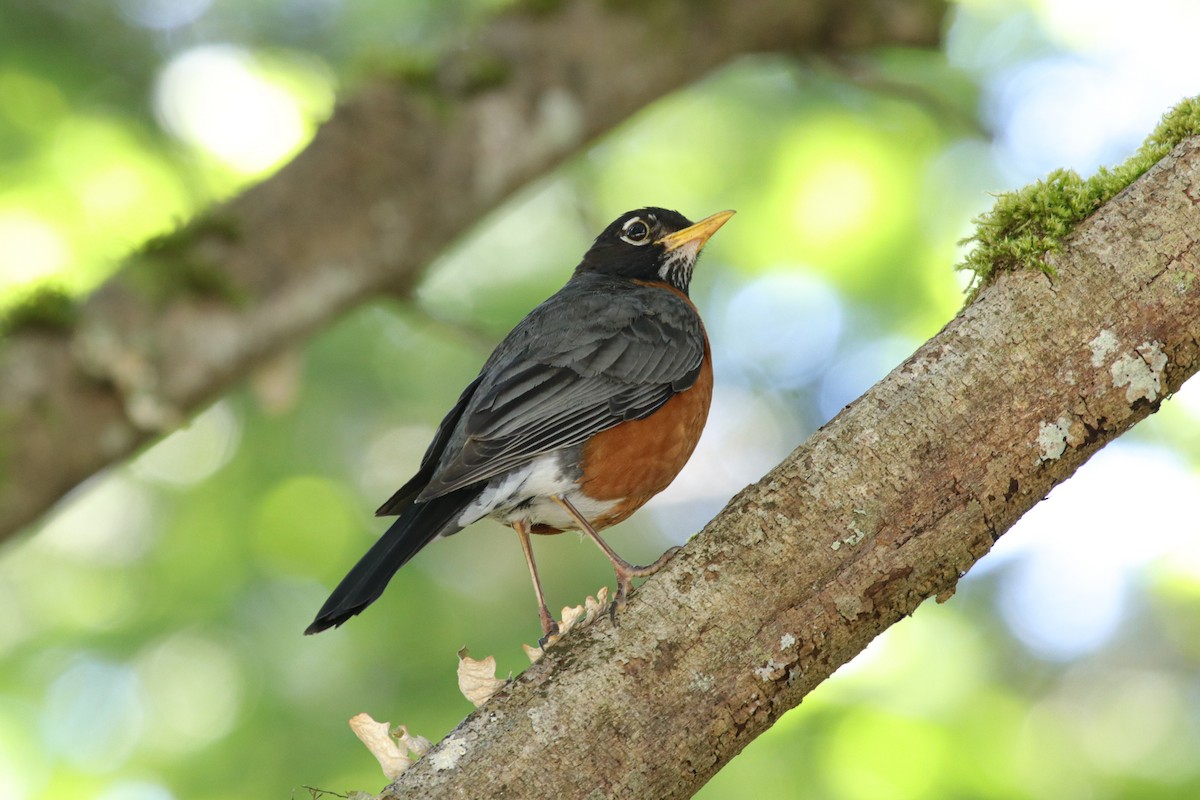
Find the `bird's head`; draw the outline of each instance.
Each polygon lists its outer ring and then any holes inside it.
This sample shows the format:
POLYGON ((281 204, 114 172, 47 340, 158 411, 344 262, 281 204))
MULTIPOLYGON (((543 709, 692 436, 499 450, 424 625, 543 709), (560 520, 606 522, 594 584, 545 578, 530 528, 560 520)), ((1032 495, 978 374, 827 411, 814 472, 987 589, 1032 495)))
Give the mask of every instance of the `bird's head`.
POLYGON ((599 235, 576 269, 576 273, 598 273, 651 282, 665 282, 687 294, 696 259, 705 243, 735 212, 731 211, 718 212, 694 224, 678 212, 656 207, 649 207, 623 213, 599 235))

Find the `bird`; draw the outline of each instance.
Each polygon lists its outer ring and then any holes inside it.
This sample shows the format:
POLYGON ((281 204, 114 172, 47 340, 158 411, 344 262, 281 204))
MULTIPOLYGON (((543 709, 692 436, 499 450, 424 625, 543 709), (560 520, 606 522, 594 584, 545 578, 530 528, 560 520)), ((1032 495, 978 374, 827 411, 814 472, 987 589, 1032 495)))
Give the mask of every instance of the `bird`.
POLYGON ((451 535, 486 517, 515 530, 533 583, 544 642, 559 632, 539 580, 530 535, 579 530, 596 543, 612 564, 617 584, 609 614, 614 624, 632 588, 632 579, 654 575, 680 548, 671 548, 653 563, 642 567, 625 561, 597 533, 624 520, 671 483, 693 453, 707 419, 713 388, 712 356, 706 330, 688 292, 694 268, 703 245, 736 213, 727 209, 694 223, 676 211, 650 206, 622 214, 599 234, 562 288, 534 309, 502 340, 438 426, 415 475, 378 508, 376 516, 398 516, 333 591, 305 632, 310 635, 342 624, 379 598, 395 573, 433 539, 451 535))

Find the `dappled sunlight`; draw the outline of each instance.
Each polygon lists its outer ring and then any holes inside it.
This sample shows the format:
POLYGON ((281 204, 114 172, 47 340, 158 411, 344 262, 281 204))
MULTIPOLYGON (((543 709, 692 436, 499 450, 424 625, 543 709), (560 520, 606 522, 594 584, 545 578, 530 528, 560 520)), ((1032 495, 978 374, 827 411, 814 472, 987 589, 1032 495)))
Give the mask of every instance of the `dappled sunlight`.
POLYGON ((311 136, 315 120, 307 118, 299 100, 241 49, 225 45, 204 45, 178 55, 162 70, 156 89, 155 107, 165 127, 181 139, 201 149, 240 173, 255 175, 271 170, 297 151, 311 136))
POLYGON ((1071 659, 1104 646, 1123 620, 1129 596, 1146 564, 1192 548, 1196 526, 1184 522, 1194 511, 1195 498, 1200 497, 1200 476, 1169 451, 1156 447, 1117 442, 1095 456, 1068 482, 1054 489, 1046 500, 1027 513, 970 574, 968 581, 1002 568, 999 602, 1001 611, 1016 635, 1038 654, 1052 659, 1071 659), (1143 502, 1121 502, 1132 493, 1143 502))
MULTIPOLYGON (((722 312, 712 324, 720 361, 727 361, 742 380, 753 385, 771 385, 781 388, 797 389, 811 382, 827 369, 837 350, 843 331, 843 310, 839 295, 827 282, 810 271, 798 266, 773 272, 757 278, 727 298, 722 312)), ((727 377, 738 379, 736 374, 727 377)))
POLYGON ((145 700, 147 738, 149 746, 161 752, 173 755, 190 753, 227 734, 235 724, 242 704, 245 679, 232 647, 194 632, 178 632, 146 648, 137 658, 135 666, 145 700))
POLYGON ((202 16, 211 6, 212 0, 117 0, 116 4, 123 17, 137 25, 156 30, 170 30, 182 27, 194 22, 202 16))
POLYGON ((893 335, 860 343, 841 353, 838 358, 823 375, 817 395, 819 413, 823 421, 830 419, 900 364, 916 350, 920 343, 905 336, 893 335))
POLYGON ((363 516, 357 513, 341 483, 314 476, 297 475, 283 480, 265 492, 252 520, 249 533, 257 556, 269 571, 286 575, 314 575, 337 569, 335 565, 356 549, 355 533, 363 516))
POLYGON ((891 136, 870 120, 830 112, 807 119, 780 143, 779 157, 774 176, 773 198, 778 218, 776 230, 781 243, 788 246, 793 258, 801 258, 843 284, 867 278, 858 270, 876 271, 886 247, 912 226, 913 206, 907 201, 916 169, 915 159, 923 157, 924 137, 911 130, 910 148, 897 150, 891 136))
POLYGON ((0 291, 51 277, 66 266, 71 258, 70 246, 60 231, 51 223, 37 215, 16 209, 6 210, 0 207, 0 291))
POLYGON ((110 259, 129 251, 191 210, 192 204, 179 178, 158 153, 147 149, 133 126, 117 118, 84 114, 50 116, 55 124, 38 138, 42 146, 25 169, 0 189, 0 307, 9 299, 5 292, 42 280, 76 291, 89 288, 113 269, 110 259))
POLYGON ((421 459, 437 429, 431 425, 404 425, 377 432, 361 460, 361 469, 358 481, 362 495, 378 499, 376 505, 380 505, 392 495, 419 467, 421 459))
MULTIPOLYGON (((27 71, 0 66, 0 158, 14 142, 3 135, 5 125, 27 140, 15 148, 20 169, 9 169, 0 192, 0 309, 19 299, 23 290, 46 280, 75 292, 88 290, 114 270, 117 259, 141 245, 148 237, 168 231, 206 202, 281 166, 311 139, 317 125, 333 107, 333 79, 319 59, 276 51, 266 55, 228 45, 206 45, 176 54, 162 68, 153 103, 166 128, 212 160, 201 178, 194 159, 147 135, 142 119, 113 113, 64 94, 60 86, 27 71)), ((190 0, 186 3, 124 0, 120 9, 132 22, 160 31, 188 24, 207 10, 208 0, 190 0)))
POLYGON ((39 727, 46 748, 55 757, 86 773, 103 774, 119 769, 135 750, 144 732, 146 711, 137 676, 131 668, 92 654, 82 654, 51 670, 53 675, 46 697, 39 727))
POLYGON ((218 402, 145 452, 131 463, 132 473, 140 478, 169 485, 189 486, 210 478, 234 456, 240 440, 240 421, 228 402, 218 402))
POLYGON ((797 169, 801 182, 793 199, 791 228, 796 234, 816 243, 819 249, 841 250, 853 239, 869 234, 874 222, 879 218, 884 200, 878 169, 863 161, 860 153, 843 153, 828 157, 819 154, 807 168, 797 169))
POLYGON ((121 471, 92 479, 71 493, 60 504, 31 545, 34 549, 90 566, 120 566, 135 562, 144 556, 151 543, 153 521, 152 494, 121 471))

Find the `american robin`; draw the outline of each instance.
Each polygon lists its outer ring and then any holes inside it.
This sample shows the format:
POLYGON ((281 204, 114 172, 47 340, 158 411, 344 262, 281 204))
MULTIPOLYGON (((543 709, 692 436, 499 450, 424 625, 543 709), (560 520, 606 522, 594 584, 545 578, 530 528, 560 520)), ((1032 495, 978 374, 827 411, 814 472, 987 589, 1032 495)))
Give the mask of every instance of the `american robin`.
POLYGON ((650 207, 624 213, 599 235, 563 288, 526 316, 500 344, 440 424, 416 474, 376 511, 377 516, 399 516, 335 589, 305 633, 312 634, 343 623, 379 597, 395 572, 435 537, 451 535, 488 516, 516 530, 533 581, 544 636, 557 632, 540 584, 529 535, 581 529, 603 550, 615 569, 617 586, 611 613, 621 610, 634 578, 652 575, 676 552, 674 547, 649 566, 634 566, 618 556, 596 532, 627 518, 674 479, 694 450, 708 415, 713 381, 710 350, 704 326, 687 291, 702 246, 735 212, 723 211, 694 224, 675 211, 650 207))

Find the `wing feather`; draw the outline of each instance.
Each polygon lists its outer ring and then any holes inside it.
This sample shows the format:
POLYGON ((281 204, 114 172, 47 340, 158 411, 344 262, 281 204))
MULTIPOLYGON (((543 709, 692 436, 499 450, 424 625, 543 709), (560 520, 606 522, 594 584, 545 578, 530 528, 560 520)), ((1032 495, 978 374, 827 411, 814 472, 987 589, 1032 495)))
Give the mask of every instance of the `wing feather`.
POLYGON ((594 276, 585 281, 577 278, 527 317, 499 346, 480 374, 477 386, 445 444, 436 469, 418 498, 424 501, 508 471, 545 453, 581 444, 594 435, 623 421, 649 417, 675 394, 693 385, 700 371, 707 343, 698 315, 687 301, 664 289, 594 276))

